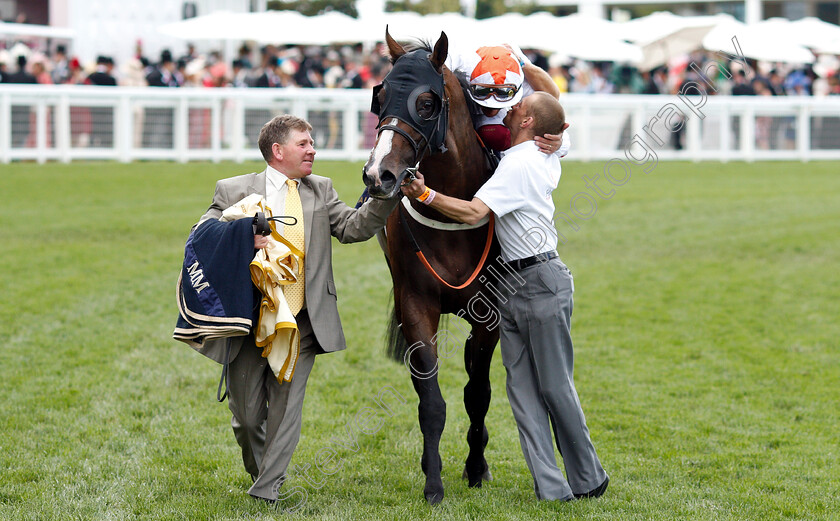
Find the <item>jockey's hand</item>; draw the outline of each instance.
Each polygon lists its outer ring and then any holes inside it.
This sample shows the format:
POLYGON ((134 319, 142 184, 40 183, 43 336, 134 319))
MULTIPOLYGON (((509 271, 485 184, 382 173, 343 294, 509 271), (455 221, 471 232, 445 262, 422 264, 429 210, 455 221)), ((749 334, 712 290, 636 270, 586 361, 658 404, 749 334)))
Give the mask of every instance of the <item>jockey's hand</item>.
POLYGON ((555 153, 560 147, 562 143, 562 133, 560 134, 546 134, 543 136, 535 136, 534 139, 541 152, 542 152, 548 155, 555 153))
POLYGON ((267 247, 269 240, 267 236, 255 235, 254 238, 254 249, 262 249, 267 247))
POLYGON ((426 188, 424 181, 423 175, 418 171, 414 174, 416 179, 409 184, 401 186, 403 194, 407 197, 412 198, 416 198, 423 194, 426 188))

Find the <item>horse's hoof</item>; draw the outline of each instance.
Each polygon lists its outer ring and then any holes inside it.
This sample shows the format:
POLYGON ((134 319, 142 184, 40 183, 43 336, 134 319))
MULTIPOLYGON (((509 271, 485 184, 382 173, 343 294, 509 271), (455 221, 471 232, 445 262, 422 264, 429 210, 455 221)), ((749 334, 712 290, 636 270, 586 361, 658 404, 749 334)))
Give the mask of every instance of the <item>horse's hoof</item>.
POLYGON ((440 503, 444 497, 444 493, 442 489, 438 491, 424 491, 425 498, 430 505, 436 505, 440 503))
POLYGON ((469 481, 469 486, 479 488, 482 486, 482 481, 492 481, 492 475, 488 469, 481 475, 479 479, 475 480, 470 479, 469 474, 465 468, 462 474, 462 478, 469 481))

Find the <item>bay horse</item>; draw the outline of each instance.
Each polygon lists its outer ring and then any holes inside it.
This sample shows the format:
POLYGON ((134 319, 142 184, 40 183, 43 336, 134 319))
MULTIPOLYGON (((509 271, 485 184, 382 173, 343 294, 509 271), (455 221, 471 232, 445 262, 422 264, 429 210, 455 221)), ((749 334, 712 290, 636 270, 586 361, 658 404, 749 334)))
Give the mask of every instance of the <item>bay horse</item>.
MULTIPOLYGON (((477 227, 458 224, 419 202, 404 198, 386 222, 386 252, 393 283, 394 303, 389 334, 389 355, 409 366, 412 382, 419 399, 418 413, 423 439, 421 467, 426 476, 424 495, 429 504, 439 503, 444 497, 439 446, 446 418, 446 407, 437 378, 438 361, 452 356, 463 343, 465 365, 468 378, 464 391, 464 404, 471 423, 466 436, 469 448, 463 475, 473 488, 492 478, 483 453, 489 438, 485 422, 491 395, 489 372, 491 359, 499 337, 497 308, 491 280, 499 280, 499 246, 490 222, 477 227), (439 328, 441 314, 457 314, 470 324, 469 334, 456 335, 439 328)), ((397 194, 401 183, 419 167, 427 185, 447 195, 469 200, 492 173, 493 168, 474 129, 471 114, 472 100, 465 91, 466 86, 444 64, 448 50, 448 37, 442 32, 433 49, 427 44, 401 46, 386 30, 386 40, 393 67, 380 86, 375 87, 372 109, 379 117, 377 139, 362 174, 370 196, 386 199, 397 194)))

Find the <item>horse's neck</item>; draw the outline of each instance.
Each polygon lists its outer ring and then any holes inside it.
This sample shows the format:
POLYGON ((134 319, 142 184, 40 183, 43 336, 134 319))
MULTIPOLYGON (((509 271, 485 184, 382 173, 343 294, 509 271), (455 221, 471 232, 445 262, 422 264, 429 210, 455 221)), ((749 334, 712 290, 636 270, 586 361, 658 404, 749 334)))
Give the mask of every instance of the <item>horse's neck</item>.
MULTIPOLYGON (((443 194, 462 199, 470 200, 477 190, 486 182, 490 174, 485 156, 475 136, 467 136, 468 139, 459 140, 461 143, 468 142, 467 146, 450 147, 447 153, 435 155, 426 160, 431 164, 421 171, 427 179, 427 183, 443 194)), ((471 126, 469 132, 474 132, 471 126)))

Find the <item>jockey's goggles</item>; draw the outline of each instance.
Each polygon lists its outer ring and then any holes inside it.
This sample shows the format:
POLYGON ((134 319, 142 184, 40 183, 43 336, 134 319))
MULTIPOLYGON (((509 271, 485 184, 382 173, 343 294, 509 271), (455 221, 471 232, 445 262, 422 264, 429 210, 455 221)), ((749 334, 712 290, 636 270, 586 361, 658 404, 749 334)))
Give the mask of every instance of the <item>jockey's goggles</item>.
POLYGON ((473 98, 480 101, 492 97, 501 102, 505 102, 513 100, 519 90, 518 86, 512 84, 496 85, 491 86, 479 84, 469 84, 470 92, 473 98))

